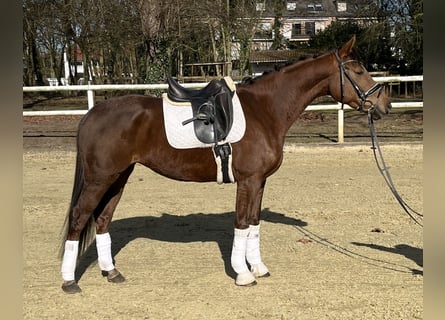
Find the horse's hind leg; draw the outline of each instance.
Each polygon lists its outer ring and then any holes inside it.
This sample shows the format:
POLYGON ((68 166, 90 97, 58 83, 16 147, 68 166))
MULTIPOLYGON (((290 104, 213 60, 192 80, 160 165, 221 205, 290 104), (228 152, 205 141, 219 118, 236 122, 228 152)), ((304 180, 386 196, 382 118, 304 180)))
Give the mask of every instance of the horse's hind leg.
POLYGON ((67 236, 65 241, 61 271, 64 282, 62 286, 63 291, 70 293, 75 293, 81 291, 75 280, 75 272, 78 256, 81 255, 91 240, 91 228, 94 223, 92 217, 95 210, 109 186, 109 184, 89 183, 82 186, 77 202, 70 211, 68 218, 68 229, 67 236))
MULTIPOLYGON (((84 183, 77 202, 69 214, 68 228, 67 237, 65 242, 62 266, 62 275, 64 282, 61 288, 68 293, 75 293, 81 291, 75 280, 75 271, 78 254, 80 256, 92 240, 90 231, 96 224, 96 233, 107 233, 110 222, 115 208, 121 196, 125 184, 135 165, 132 165, 121 173, 113 178, 102 179, 100 182, 90 183, 84 183), (81 235, 88 234, 84 237, 81 235)), ((99 245, 108 242, 104 236, 99 242, 99 245)), ((109 274, 116 276, 116 273, 113 268, 109 274)), ((105 256, 111 256, 111 245, 110 247, 110 254, 106 253, 105 256)))
POLYGON ((124 276, 115 268, 112 256, 111 247, 111 239, 109 229, 115 209, 121 198, 127 180, 134 168, 134 164, 120 175, 119 179, 113 184, 104 196, 99 207, 102 211, 96 219, 96 245, 98 257, 98 265, 102 272, 107 275, 108 282, 119 283, 125 281, 124 276))

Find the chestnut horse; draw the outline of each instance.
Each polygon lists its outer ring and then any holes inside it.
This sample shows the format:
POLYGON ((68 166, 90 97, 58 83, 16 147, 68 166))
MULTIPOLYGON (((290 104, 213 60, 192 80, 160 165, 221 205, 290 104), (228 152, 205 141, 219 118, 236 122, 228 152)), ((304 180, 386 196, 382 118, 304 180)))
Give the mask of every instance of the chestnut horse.
MULTIPOLYGON (((63 287, 64 292, 73 293, 81 291, 74 277, 77 259, 95 239, 97 248, 99 266, 110 282, 121 282, 125 280, 121 273, 114 266, 111 254, 111 241, 109 229, 115 209, 121 197, 126 183, 137 162, 166 177, 181 181, 216 182, 216 166, 212 148, 176 149, 168 144, 163 119, 163 103, 161 98, 133 95, 128 95, 100 102, 84 116, 79 125, 77 139, 77 154, 74 187, 65 225, 65 231, 61 250, 63 287)), ((355 60, 352 50, 355 40, 354 36, 339 49, 316 57, 300 61, 236 86, 236 91, 242 106, 246 123, 245 134, 241 140, 232 144, 232 171, 237 186, 236 199, 236 213, 234 219, 234 236, 231 257, 231 265, 237 275, 234 284, 244 286, 256 284, 256 278, 269 276, 269 272, 261 257, 260 250, 260 215, 262 198, 267 178, 278 170, 282 162, 286 132, 307 106, 317 97, 327 95, 360 111, 372 112, 374 120, 389 112, 391 104, 381 85, 375 82, 359 61, 355 60)))

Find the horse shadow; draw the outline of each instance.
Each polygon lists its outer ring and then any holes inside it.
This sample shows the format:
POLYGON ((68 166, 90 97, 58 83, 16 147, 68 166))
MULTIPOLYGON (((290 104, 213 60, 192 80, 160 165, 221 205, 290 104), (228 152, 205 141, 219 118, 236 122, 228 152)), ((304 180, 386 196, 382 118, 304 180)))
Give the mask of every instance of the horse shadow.
MULTIPOLYGON (((423 268, 423 249, 404 244, 399 244, 392 247, 388 247, 380 245, 355 242, 351 243, 357 246, 365 246, 374 249, 402 255, 416 263, 419 267, 423 268)), ((423 271, 416 269, 411 269, 413 274, 423 275, 423 271)))
MULTIPOLYGON (((146 216, 131 217, 113 221, 109 229, 112 239, 112 254, 113 258, 128 244, 134 240, 140 238, 149 239, 167 242, 183 243, 198 242, 217 242, 224 265, 226 274, 235 280, 236 274, 233 270, 230 263, 233 238, 233 224, 235 212, 228 212, 224 213, 193 213, 185 216, 163 213, 160 217, 146 216)), ((304 227, 307 223, 299 219, 288 217, 283 214, 271 211, 267 208, 261 211, 261 220, 274 223, 304 227)), ((76 269, 76 280, 79 280, 88 268, 97 261, 97 254, 95 242, 93 242, 82 257, 79 259, 79 263, 76 269)))

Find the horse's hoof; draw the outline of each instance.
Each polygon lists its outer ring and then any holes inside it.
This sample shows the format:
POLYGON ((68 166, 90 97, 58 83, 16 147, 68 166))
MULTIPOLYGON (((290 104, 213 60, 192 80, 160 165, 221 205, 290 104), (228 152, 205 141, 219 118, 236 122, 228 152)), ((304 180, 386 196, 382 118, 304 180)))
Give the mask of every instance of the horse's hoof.
POLYGON ((257 283, 254 276, 251 272, 243 272, 245 273, 238 274, 236 278, 235 283, 238 286, 243 286, 248 287, 256 285, 257 283))
POLYGON ((125 279, 123 275, 116 269, 112 269, 114 270, 108 271, 107 278, 108 282, 117 283, 121 283, 125 281, 125 279))
POLYGON ((256 286, 257 285, 257 281, 253 281, 253 282, 246 284, 237 284, 237 286, 250 287, 256 286))
POLYGON ((271 276, 272 275, 268 272, 266 272, 266 273, 262 275, 259 275, 256 277, 261 278, 266 278, 271 276))
POLYGON ((81 290, 77 283, 76 284, 75 280, 71 280, 73 281, 65 281, 62 286, 62 290, 66 293, 72 294, 81 292, 81 290))
POLYGON ((251 271, 255 277, 260 278, 270 277, 270 274, 268 268, 261 262, 260 264, 254 265, 251 266, 251 271))

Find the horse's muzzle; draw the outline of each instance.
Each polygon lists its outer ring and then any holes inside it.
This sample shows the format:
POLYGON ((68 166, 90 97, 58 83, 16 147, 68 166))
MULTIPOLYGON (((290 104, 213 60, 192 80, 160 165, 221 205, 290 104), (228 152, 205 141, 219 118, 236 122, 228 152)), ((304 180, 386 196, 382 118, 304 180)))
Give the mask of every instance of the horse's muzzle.
POLYGON ((391 103, 388 103, 388 104, 384 106, 374 105, 372 108, 372 116, 373 120, 378 120, 382 118, 383 116, 388 114, 392 108, 392 107, 391 103))

